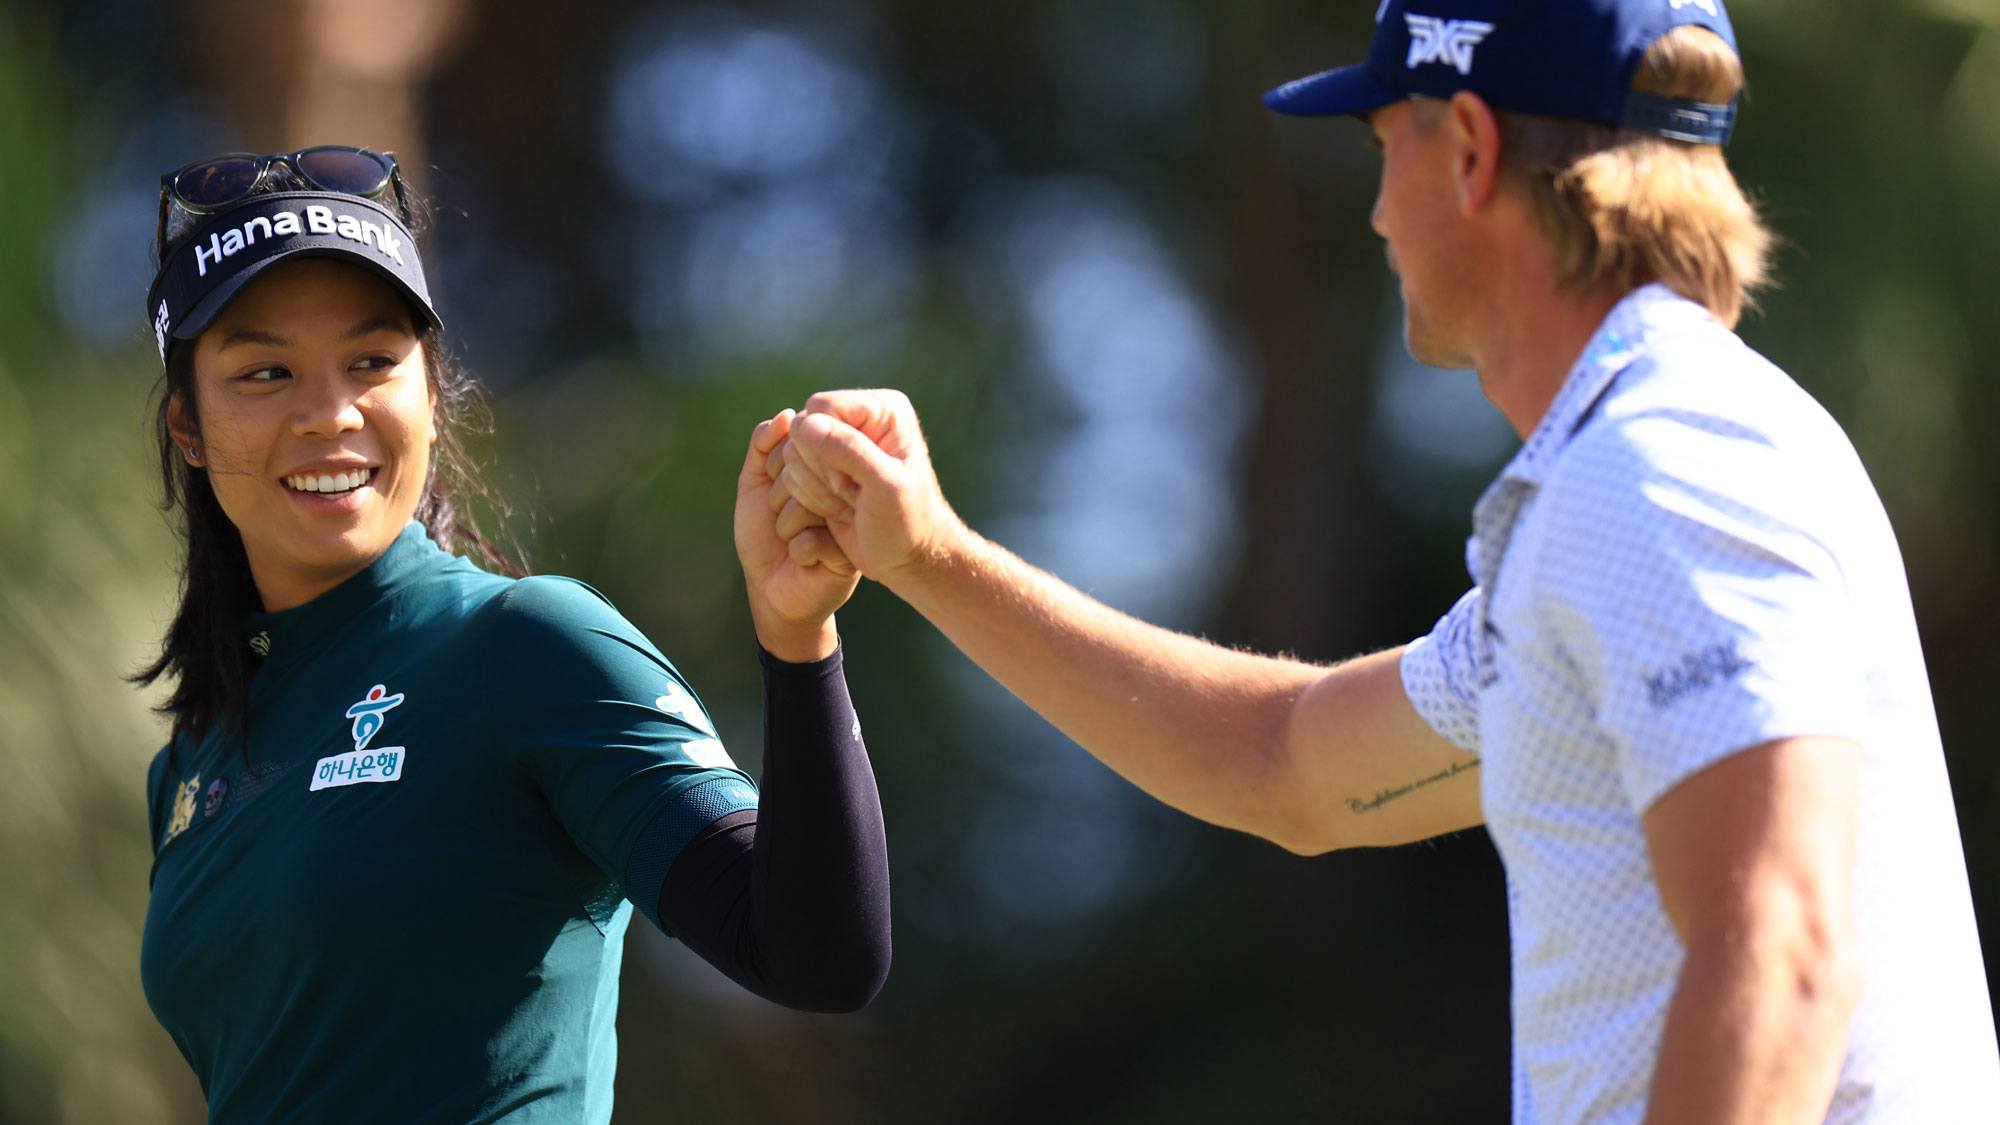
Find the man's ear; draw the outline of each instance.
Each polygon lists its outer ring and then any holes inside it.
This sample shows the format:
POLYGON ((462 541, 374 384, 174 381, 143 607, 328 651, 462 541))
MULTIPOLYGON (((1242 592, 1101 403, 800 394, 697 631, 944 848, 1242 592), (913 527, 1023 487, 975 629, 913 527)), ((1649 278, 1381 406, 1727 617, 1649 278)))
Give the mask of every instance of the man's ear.
POLYGON ((1469 216, 1482 210, 1492 202, 1498 183, 1501 148, 1500 126, 1492 108, 1474 92, 1460 91, 1452 96, 1447 114, 1454 146, 1452 170, 1455 190, 1462 214, 1469 216))

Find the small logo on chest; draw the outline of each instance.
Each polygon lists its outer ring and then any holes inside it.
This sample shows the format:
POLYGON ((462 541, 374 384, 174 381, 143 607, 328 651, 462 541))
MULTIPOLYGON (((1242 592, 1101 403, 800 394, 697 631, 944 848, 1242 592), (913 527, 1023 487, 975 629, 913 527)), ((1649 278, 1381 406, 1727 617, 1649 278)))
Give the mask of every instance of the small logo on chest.
POLYGON ((403 693, 389 694, 383 684, 371 686, 365 697, 345 709, 345 716, 350 719, 354 750, 320 759, 312 773, 309 791, 366 783, 400 781, 406 760, 406 749, 401 746, 370 748, 371 741, 386 725, 386 713, 404 702, 403 693))

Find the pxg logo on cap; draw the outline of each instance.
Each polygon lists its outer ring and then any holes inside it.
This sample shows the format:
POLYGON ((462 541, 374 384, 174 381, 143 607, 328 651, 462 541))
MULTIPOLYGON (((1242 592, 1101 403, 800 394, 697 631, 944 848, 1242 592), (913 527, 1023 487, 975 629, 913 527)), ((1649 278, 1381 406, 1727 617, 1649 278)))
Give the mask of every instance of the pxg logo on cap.
POLYGON ((1469 90, 1498 109, 1599 122, 1647 131, 1688 143, 1725 144, 1734 124, 1735 107, 1633 91, 1630 85, 1646 52, 1662 35, 1686 25, 1706 29, 1735 51, 1734 31, 1720 0, 1381 0, 1366 62, 1303 77, 1268 92, 1264 102, 1281 113, 1308 116, 1363 115, 1412 96, 1444 98, 1469 90))
POLYGON ((412 233, 396 216, 372 200, 331 192, 275 192, 248 198, 207 217, 164 263, 147 299, 163 363, 173 340, 196 338, 247 283, 274 264, 292 257, 329 257, 364 266, 395 287, 433 328, 443 327, 430 298, 412 233))
POLYGON ((1406 65, 1410 68, 1433 62, 1449 62, 1463 75, 1471 75, 1474 47, 1495 28, 1491 23, 1472 20, 1443 20, 1435 17, 1405 13, 1410 39, 1406 65))

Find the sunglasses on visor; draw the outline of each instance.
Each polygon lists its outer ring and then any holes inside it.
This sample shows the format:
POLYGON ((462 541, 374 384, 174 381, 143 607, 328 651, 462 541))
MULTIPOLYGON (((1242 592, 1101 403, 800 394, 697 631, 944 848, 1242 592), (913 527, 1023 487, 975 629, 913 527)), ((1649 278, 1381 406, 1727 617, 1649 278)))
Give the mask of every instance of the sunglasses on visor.
POLYGON ((248 197, 266 180, 274 166, 282 164, 308 188, 374 200, 393 192, 397 210, 406 226, 412 220, 399 167, 393 155, 359 147, 326 145, 307 148, 293 153, 262 154, 230 153, 204 158, 163 176, 156 246, 164 249, 182 225, 248 197), (172 222, 176 210, 187 217, 179 223, 172 222))

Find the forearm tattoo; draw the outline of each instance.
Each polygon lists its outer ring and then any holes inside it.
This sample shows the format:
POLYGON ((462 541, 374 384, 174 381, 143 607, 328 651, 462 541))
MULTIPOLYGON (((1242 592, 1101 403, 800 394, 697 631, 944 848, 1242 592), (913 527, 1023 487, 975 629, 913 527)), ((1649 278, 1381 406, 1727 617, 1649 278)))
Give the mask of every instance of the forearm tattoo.
POLYGON ((1480 759, 1473 757, 1467 759, 1454 761, 1448 768, 1400 787, 1382 789, 1368 799, 1351 797, 1346 800, 1351 813, 1358 815, 1369 813, 1425 787, 1449 780, 1478 767, 1480 759))

